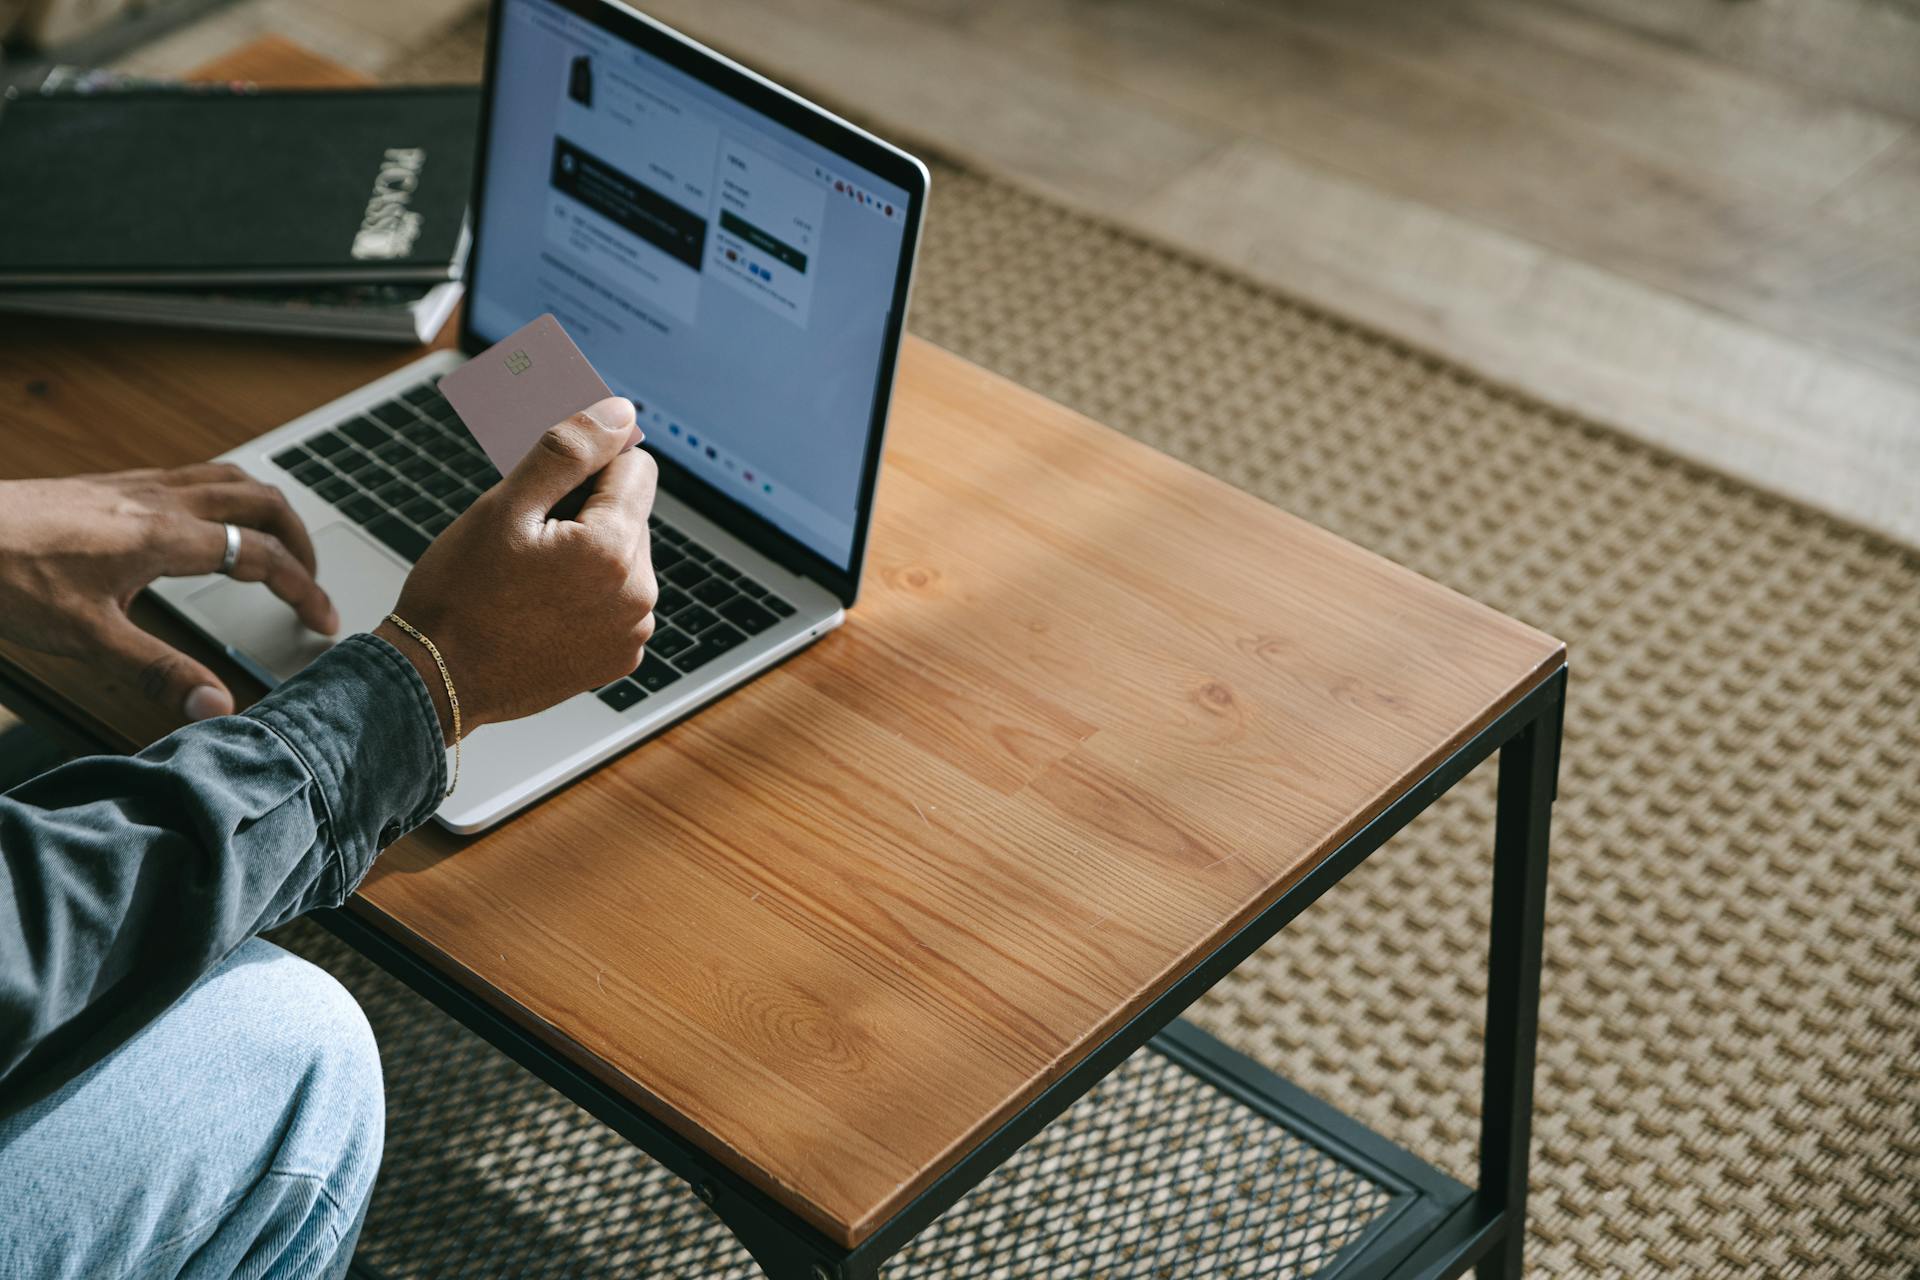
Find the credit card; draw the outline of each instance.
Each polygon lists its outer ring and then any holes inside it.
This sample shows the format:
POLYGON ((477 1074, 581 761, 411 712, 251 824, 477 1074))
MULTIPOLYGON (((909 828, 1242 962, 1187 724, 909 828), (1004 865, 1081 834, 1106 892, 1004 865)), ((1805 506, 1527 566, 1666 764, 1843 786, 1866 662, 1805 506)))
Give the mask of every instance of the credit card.
MULTIPOLYGON (((438 387, 501 474, 508 474, 549 427, 613 394, 554 316, 545 313, 443 377, 438 387)), ((636 425, 629 447, 642 437, 636 425)))

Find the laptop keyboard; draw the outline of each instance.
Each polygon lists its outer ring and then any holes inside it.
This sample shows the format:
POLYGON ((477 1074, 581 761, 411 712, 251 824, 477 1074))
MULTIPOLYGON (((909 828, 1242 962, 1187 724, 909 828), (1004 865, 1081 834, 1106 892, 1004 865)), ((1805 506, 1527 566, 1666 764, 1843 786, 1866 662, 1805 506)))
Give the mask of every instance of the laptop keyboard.
MULTIPOLYGON (((423 382, 351 419, 272 456, 275 463, 409 562, 415 562, 439 533, 501 477, 434 384, 438 379, 423 382)), ((638 670, 598 691, 599 699, 619 712, 629 709, 794 614, 793 606, 668 522, 651 515, 652 556, 659 587, 655 632, 638 670)))

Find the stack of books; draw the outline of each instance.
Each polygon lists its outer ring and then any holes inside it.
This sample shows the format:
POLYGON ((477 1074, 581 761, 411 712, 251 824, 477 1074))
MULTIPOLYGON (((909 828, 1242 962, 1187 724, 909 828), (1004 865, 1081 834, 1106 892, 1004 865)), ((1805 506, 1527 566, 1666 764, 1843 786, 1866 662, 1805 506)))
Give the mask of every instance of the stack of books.
POLYGON ((65 73, 0 104, 0 310, 203 327, 422 342, 436 335, 461 298, 479 104, 477 91, 467 87, 268 91, 233 85, 185 87, 65 73))

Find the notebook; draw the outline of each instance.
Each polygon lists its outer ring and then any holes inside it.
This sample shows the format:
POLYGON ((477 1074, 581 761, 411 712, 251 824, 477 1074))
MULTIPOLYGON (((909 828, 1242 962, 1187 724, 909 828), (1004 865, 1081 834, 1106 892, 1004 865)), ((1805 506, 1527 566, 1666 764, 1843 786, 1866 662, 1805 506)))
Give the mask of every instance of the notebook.
POLYGON ((470 87, 192 93, 161 89, 92 94, 22 95, 0 111, 0 287, 33 286, 339 284, 449 281, 460 277, 480 99, 470 87))

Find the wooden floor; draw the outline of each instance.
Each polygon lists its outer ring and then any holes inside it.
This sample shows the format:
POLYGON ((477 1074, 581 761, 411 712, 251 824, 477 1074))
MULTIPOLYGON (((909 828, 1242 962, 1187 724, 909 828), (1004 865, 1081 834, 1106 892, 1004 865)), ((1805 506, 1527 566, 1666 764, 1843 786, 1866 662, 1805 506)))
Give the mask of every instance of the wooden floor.
MULTIPOLYGON (((769 71, 1068 202, 1197 252, 1563 405, 1760 483, 1920 544, 1920 4, 1912 0, 1560 0, 650 0, 649 11, 769 71)), ((460 8, 460 0, 253 0, 135 59, 146 70, 178 69, 271 27, 368 71, 460 8)))

